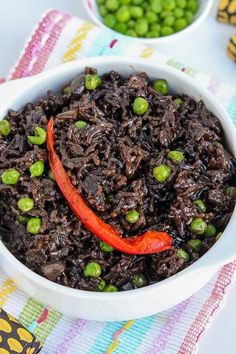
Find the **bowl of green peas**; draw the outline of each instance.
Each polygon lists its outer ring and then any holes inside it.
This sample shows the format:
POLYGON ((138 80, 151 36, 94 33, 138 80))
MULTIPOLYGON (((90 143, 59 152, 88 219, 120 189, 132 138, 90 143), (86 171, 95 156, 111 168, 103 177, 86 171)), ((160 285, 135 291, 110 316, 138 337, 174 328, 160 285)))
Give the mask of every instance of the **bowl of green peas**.
POLYGON ((154 44, 159 43, 169 43, 170 40, 176 40, 180 38, 184 35, 197 28, 206 18, 212 6, 213 0, 83 0, 88 14, 93 22, 99 26, 113 31, 127 37, 146 43, 154 44))

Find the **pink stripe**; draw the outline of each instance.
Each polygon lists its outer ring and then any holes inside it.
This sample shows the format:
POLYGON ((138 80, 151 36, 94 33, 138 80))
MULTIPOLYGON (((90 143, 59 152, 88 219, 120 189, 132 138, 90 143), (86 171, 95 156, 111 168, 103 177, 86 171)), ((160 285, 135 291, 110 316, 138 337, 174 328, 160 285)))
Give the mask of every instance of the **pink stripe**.
POLYGON ((152 346, 150 350, 150 354, 163 353, 170 336, 181 318, 182 315, 185 311, 191 301, 191 297, 185 301, 175 307, 173 311, 170 312, 169 318, 166 324, 162 327, 161 331, 157 337, 154 341, 152 346))
POLYGON ((32 53, 38 45, 40 45, 42 39, 45 34, 46 32, 47 34, 49 24, 53 22, 59 12, 56 10, 51 10, 53 11, 49 11, 39 23, 37 28, 32 36, 30 41, 25 49, 23 56, 21 58, 15 68, 11 76, 11 79, 17 79, 28 75, 28 68, 32 60, 32 53))
POLYGON ((47 308, 45 308, 42 314, 38 320, 38 322, 37 320, 38 324, 40 324, 46 320, 48 316, 49 312, 49 309, 47 308))
POLYGON ((217 93, 219 90, 221 86, 221 82, 216 79, 212 78, 210 81, 210 82, 207 88, 214 94, 218 94, 217 93))
POLYGON ((194 351, 197 343, 206 326, 211 318, 219 308, 222 301, 224 297, 226 289, 231 282, 233 276, 236 269, 236 261, 235 261, 223 267, 218 277, 213 290, 211 294, 202 307, 199 313, 192 324, 186 335, 178 353, 179 354, 192 354, 194 351))
POLYGON ((112 49, 118 42, 118 40, 117 39, 113 39, 110 44, 109 47, 112 49))
POLYGON ((68 353, 76 338, 83 330, 87 323, 87 321, 83 320, 76 320, 72 326, 73 327, 70 327, 65 338, 63 338, 63 340, 58 347, 57 351, 56 349, 56 354, 64 354, 68 353))
POLYGON ((123 329, 125 328, 122 328, 120 329, 116 332, 114 334, 112 338, 114 339, 112 340, 117 340, 122 334, 125 330, 123 329))
POLYGON ((44 68, 48 59, 52 52, 65 26, 71 17, 71 15, 64 13, 66 14, 62 14, 62 18, 55 24, 54 25, 52 29, 50 35, 46 41, 45 45, 43 46, 37 56, 37 60, 33 66, 32 70, 30 71, 29 75, 34 75, 41 72, 44 68))
POLYGON ((92 10, 93 8, 92 2, 89 0, 87 1, 89 9, 92 10))

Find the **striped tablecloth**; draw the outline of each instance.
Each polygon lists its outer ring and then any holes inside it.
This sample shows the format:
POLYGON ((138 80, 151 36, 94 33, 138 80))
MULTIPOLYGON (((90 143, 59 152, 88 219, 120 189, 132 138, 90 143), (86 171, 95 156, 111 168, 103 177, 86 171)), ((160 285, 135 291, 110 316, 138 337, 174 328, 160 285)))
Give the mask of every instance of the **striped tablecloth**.
MULTIPOLYGON (((236 261, 225 266, 208 284, 192 297, 175 307, 167 311, 144 319, 110 323, 86 321, 79 319, 71 319, 35 301, 16 288, 15 284, 0 271, 0 306, 13 315, 25 326, 29 328, 44 345, 41 353, 54 354, 100 354, 104 353, 129 354, 136 353, 140 354, 153 353, 174 354, 178 353, 183 354, 193 353, 196 349, 200 336, 224 301, 226 289, 232 281, 236 268, 236 261)), ((227 85, 171 59, 152 49, 109 32, 99 29, 92 24, 70 15, 56 10, 52 10, 44 15, 29 38, 20 58, 9 75, 9 79, 14 79, 36 74, 60 64, 73 60, 90 56, 113 55, 123 55, 136 56, 168 64, 182 71, 191 76, 209 89, 226 108, 236 124, 236 89, 227 85)))

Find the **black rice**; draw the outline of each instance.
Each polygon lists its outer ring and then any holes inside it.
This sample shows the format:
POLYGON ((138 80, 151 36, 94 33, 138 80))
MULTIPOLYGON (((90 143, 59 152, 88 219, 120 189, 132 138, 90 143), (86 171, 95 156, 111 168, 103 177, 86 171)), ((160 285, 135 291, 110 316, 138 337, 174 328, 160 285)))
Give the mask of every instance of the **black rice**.
MULTIPOLYGON (((8 137, 0 139, 0 174, 13 166, 22 174, 17 186, 8 186, 0 183, 0 231, 3 241, 11 252, 24 264, 37 273, 51 280, 69 287, 87 290, 95 290, 101 279, 116 286, 120 290, 128 290, 137 287, 133 282, 134 275, 141 274, 147 279, 145 285, 154 283, 171 276, 194 262, 214 244, 215 239, 201 237, 202 245, 199 251, 195 252, 187 245, 187 241, 197 237, 188 227, 194 218, 202 218, 208 223, 213 223, 219 233, 225 229, 234 208, 234 199, 225 192, 226 188, 235 184, 235 165, 234 160, 225 147, 221 125, 216 117, 208 111, 202 101, 198 102, 185 95, 174 95, 162 96, 154 90, 149 79, 145 73, 135 74, 126 79, 113 71, 102 76, 102 85, 94 91, 86 90, 83 83, 84 75, 80 75, 67 87, 59 92, 48 91, 47 96, 36 103, 29 103, 19 111, 10 110, 7 117, 12 125, 12 131, 8 137), (55 147, 73 183, 92 209, 105 221, 115 227, 125 237, 142 233, 148 229, 165 230, 174 238, 174 249, 157 254, 143 256, 127 255, 116 251, 109 253, 102 252, 99 246, 99 240, 81 225, 80 221, 73 215, 55 182, 48 178, 49 165, 47 155, 46 145, 40 146, 32 145, 27 142, 27 136, 33 134, 36 125, 46 129, 48 121, 52 115, 55 120, 55 147), (152 174, 153 166, 165 163, 171 168, 171 175, 166 183, 157 183, 152 174), (39 216, 42 220, 42 226, 39 234, 35 236, 28 234, 23 217, 39 216), (101 278, 86 278, 83 274, 84 266, 91 261, 99 263, 102 269, 101 278), (133 113, 132 104, 136 97, 145 97, 149 103, 149 110, 142 116, 137 116, 133 113), (44 174, 37 178, 30 178, 29 169, 30 165, 37 160, 45 160, 46 166, 44 174), (35 208, 27 213, 20 212, 16 202, 23 196, 28 196, 35 200, 35 208), (170 150, 179 150, 184 152, 185 160, 179 164, 172 163, 166 156, 170 150), (135 208, 141 214, 137 223, 131 225, 125 221, 126 212, 135 208), (179 247, 183 248, 190 254, 190 259, 187 263, 175 252, 179 247), (197 199, 203 200, 207 209, 204 214, 193 202, 197 199), (86 121, 88 126, 79 131, 75 124, 78 119, 86 121), (177 97, 182 99, 183 105, 179 108, 174 101, 177 97)), ((94 73, 95 69, 86 69, 86 73, 94 73)))

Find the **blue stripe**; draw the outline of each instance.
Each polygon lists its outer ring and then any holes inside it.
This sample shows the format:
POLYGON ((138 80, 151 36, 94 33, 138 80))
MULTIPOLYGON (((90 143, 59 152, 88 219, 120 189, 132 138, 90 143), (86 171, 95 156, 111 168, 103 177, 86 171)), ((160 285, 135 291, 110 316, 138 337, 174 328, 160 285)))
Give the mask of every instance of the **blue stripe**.
POLYGON ((103 330, 98 334, 98 336, 90 349, 86 354, 104 354, 105 350, 110 346, 113 341, 113 336, 115 332, 122 328, 125 322, 109 322, 111 323, 107 323, 103 330))
POLYGON ((88 52, 85 56, 94 56, 115 55, 121 55, 125 53, 127 46, 130 41, 130 39, 125 38, 122 36, 116 33, 110 32, 112 31, 106 31, 108 32, 103 32, 99 34, 88 52), (115 39, 119 40, 118 41, 111 49, 110 47, 110 43, 115 39))
MULTIPOLYGON (((120 335, 119 340, 120 342, 118 347, 115 352, 117 354, 122 354, 127 353, 131 354, 135 353, 138 347, 155 320, 156 320, 156 316, 151 316, 146 318, 135 321, 131 327, 127 330, 126 330, 120 335)), ((119 330, 123 327, 126 322, 110 322, 112 323, 107 323, 103 330, 98 335, 98 336, 90 349, 86 354, 103 354, 107 350, 114 340, 113 335, 119 330)))
POLYGON ((103 51, 102 55, 121 55, 125 54, 128 45, 130 41, 131 40, 122 37, 122 36, 115 34, 113 34, 111 40, 107 44, 103 51), (116 39, 119 41, 111 48, 110 49, 110 44, 112 40, 113 40, 116 39))
POLYGON ((124 354, 126 353, 131 354, 138 353, 137 349, 150 328, 155 320, 156 320, 157 316, 149 316, 151 317, 144 318, 140 320, 138 320, 131 326, 129 330, 125 331, 121 336, 120 338, 120 342, 119 346, 116 351, 115 354, 124 354))
POLYGON ((111 41, 113 37, 113 33, 108 31, 105 32, 102 32, 96 36, 96 40, 93 43, 91 47, 86 54, 86 56, 102 56, 105 49, 111 41))
POLYGON ((236 96, 233 96, 231 99, 230 103, 227 110, 231 117, 235 125, 236 125, 236 96))

